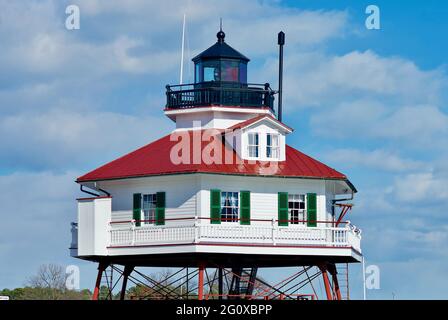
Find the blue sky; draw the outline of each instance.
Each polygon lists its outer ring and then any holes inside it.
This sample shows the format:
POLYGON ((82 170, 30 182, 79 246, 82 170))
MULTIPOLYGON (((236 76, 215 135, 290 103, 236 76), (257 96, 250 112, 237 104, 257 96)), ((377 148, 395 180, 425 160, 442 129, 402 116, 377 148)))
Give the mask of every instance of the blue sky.
MULTIPOLYGON (((173 123, 163 117, 164 85, 178 83, 182 14, 187 13, 187 59, 214 43, 220 16, 223 18, 227 42, 252 59, 249 65, 249 81, 259 83, 270 82, 274 88, 277 82, 277 57, 276 34, 280 29, 286 31, 284 121, 296 129, 287 143, 347 174, 359 190, 351 220, 363 230, 363 248, 368 264, 379 265, 381 272, 381 290, 368 290, 369 298, 426 298, 447 298, 446 288, 448 281, 444 267, 448 264, 448 221, 446 214, 448 199, 448 176, 447 43, 445 39, 447 31, 448 4, 440 1, 142 1, 8 1, 0 0, 0 212, 0 288, 20 286, 42 263, 77 264, 81 267, 81 286, 92 287, 96 266, 68 258, 69 223, 75 220, 78 188, 74 181, 77 176, 155 139, 173 128, 173 123), (81 9, 81 30, 65 30, 65 6, 76 3, 81 9), (365 7, 374 3, 381 9, 381 30, 368 30, 364 27, 365 7)), ((353 268, 353 297, 362 297, 358 266, 353 268)), ((185 70, 187 80, 193 75, 189 63, 185 70)))

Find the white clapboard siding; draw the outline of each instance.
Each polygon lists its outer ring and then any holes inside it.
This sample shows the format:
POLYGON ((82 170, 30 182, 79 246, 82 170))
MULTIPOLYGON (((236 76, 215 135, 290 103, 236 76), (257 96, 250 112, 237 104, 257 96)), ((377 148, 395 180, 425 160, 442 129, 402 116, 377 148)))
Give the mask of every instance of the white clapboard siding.
MULTIPOLYGON (((251 192, 251 219, 261 219, 266 220, 277 219, 278 203, 278 195, 274 193, 259 193, 251 192)), ((254 221, 253 223, 262 223, 260 222, 254 221)))

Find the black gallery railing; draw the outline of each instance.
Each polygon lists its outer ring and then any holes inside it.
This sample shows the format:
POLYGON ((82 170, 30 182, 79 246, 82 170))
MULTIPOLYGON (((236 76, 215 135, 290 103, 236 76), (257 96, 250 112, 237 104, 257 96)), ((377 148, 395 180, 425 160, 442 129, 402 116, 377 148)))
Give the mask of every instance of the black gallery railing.
POLYGON ((247 84, 220 82, 206 82, 200 83, 181 85, 166 85, 166 92, 167 100, 166 109, 181 109, 202 106, 222 105, 227 106, 256 107, 267 107, 273 110, 274 104, 274 95, 276 92, 272 90, 268 84, 247 84))

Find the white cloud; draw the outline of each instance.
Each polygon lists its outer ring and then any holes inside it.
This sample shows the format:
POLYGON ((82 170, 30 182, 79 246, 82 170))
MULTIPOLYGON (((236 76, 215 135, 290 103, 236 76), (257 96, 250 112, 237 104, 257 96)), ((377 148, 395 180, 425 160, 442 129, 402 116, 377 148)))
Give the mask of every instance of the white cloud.
POLYGON ((448 181, 447 177, 441 176, 437 176, 431 172, 425 173, 414 173, 396 177, 394 185, 394 192, 397 199, 403 202, 415 202, 424 201, 426 204, 431 202, 443 200, 444 201, 448 200, 448 181))
MULTIPOLYGON (((348 16, 345 11, 327 10, 313 11, 282 7, 278 1, 264 1, 250 0, 242 2, 238 0, 220 1, 201 0, 196 2, 179 0, 167 2, 132 0, 125 3, 116 0, 108 1, 85 0, 78 2, 83 12, 90 16, 103 17, 118 13, 123 18, 132 17, 141 22, 146 21, 150 15, 153 24, 151 28, 157 32, 163 30, 165 34, 176 33, 180 35, 181 18, 185 12, 187 19, 187 29, 192 38, 192 42, 199 45, 196 49, 203 49, 205 38, 212 42, 219 25, 219 17, 223 18, 224 29, 231 43, 238 43, 238 49, 251 54, 262 54, 276 52, 276 33, 283 29, 287 34, 288 47, 292 48, 299 44, 318 44, 335 37, 341 37, 345 32, 348 16), (265 39, 271 39, 271 46, 265 39)), ((131 28, 135 27, 137 32, 141 32, 143 26, 135 22, 127 25, 131 28)))
MULTIPOLYGON (((315 52, 290 55, 286 58, 285 87, 285 111, 290 115, 299 108, 303 112, 305 107, 321 107, 312 111, 310 119, 312 132, 320 136, 340 138, 358 138, 365 141, 369 139, 397 139, 405 143, 403 147, 445 148, 448 137, 448 116, 442 107, 445 99, 444 92, 448 84, 448 78, 441 68, 427 71, 419 68, 411 61, 397 57, 383 57, 367 49, 363 52, 354 51, 340 56, 330 56, 315 52)), ((275 72, 275 60, 267 62, 265 73, 275 72)))
POLYGON ((338 149, 329 151, 325 154, 325 158, 333 163, 337 163, 347 167, 355 166, 367 169, 370 168, 383 170, 387 171, 398 172, 413 170, 421 168, 425 165, 422 162, 400 157, 396 152, 380 149, 369 151, 364 151, 356 149, 338 149))
POLYGON ((61 2, 46 0, 27 3, 3 1, 1 37, 0 65, 4 71, 0 76, 0 83, 6 83, 0 90, 1 134, 0 142, 7 155, 0 162, 13 168, 29 165, 35 169, 53 166, 80 165, 88 153, 91 162, 97 155, 114 154, 150 140, 163 130, 150 131, 149 127, 169 126, 157 117, 148 116, 149 107, 163 109, 164 85, 169 79, 176 82, 179 59, 181 19, 183 12, 187 12, 188 32, 191 50, 202 50, 214 42, 220 16, 224 16, 224 26, 230 43, 243 52, 265 55, 276 51, 276 32, 282 28, 288 32, 289 47, 319 44, 330 38, 340 36, 347 23, 347 14, 342 11, 311 11, 282 8, 276 1, 246 1, 204 1, 192 3, 181 1, 170 2, 142 1, 69 1, 61 2), (65 29, 65 5, 74 3, 81 7, 81 30, 71 31, 65 29), (137 99, 132 83, 147 83, 149 95, 143 103, 141 94, 137 99), (103 142, 95 147, 89 136, 103 142), (272 46, 265 42, 267 36, 272 36, 272 46), (137 105, 128 105, 128 94, 132 102, 139 101, 137 105), (114 101, 115 96, 122 100, 114 101), (122 101, 124 105, 116 107, 122 101))
MULTIPOLYGON (((426 258, 416 258, 398 262, 382 261, 367 258, 367 264, 377 264, 380 268, 381 282, 381 286, 380 290, 367 290, 367 298, 370 300, 378 299, 387 300, 396 300, 417 299, 421 300, 430 299, 446 299, 446 287, 448 283, 445 273, 445 266, 446 260, 435 257, 430 259, 426 258)), ((359 297, 363 296, 360 291, 359 297)))
POLYGON ((51 262, 61 264, 69 264, 75 261, 70 261, 68 248, 71 240, 70 227, 70 222, 76 220, 76 198, 79 194, 79 188, 74 180, 81 173, 76 171, 69 171, 57 174, 49 172, 32 173, 28 172, 18 172, 8 175, 0 176, 0 216, 2 220, 0 227, 0 262, 0 282, 3 287, 15 287, 23 285, 24 281, 35 272, 40 264, 51 262))
POLYGON ((448 115, 435 106, 427 105, 404 106, 398 107, 390 105, 384 105, 378 102, 362 101, 354 101, 335 105, 332 109, 313 113, 311 117, 311 127, 315 134, 328 137, 345 138, 351 138, 365 140, 371 139, 400 140, 407 143, 400 146, 402 147, 445 148, 448 135, 448 115))
MULTIPOLYGON (((318 52, 291 54, 286 57, 285 64, 285 96, 291 111, 298 107, 315 106, 323 106, 331 109, 342 102, 372 98, 376 100, 387 99, 395 105, 406 104, 432 104, 440 102, 440 96, 447 83, 446 75, 440 69, 425 71, 420 69, 411 61, 396 57, 382 57, 370 50, 362 52, 355 51, 339 56, 328 56, 318 52)), ((275 68, 275 60, 271 62, 275 68)))
POLYGON ((168 120, 146 116, 136 116, 119 114, 107 112, 89 113, 77 113, 72 111, 52 110, 42 114, 24 113, 19 115, 7 116, 0 119, 0 143, 4 155, 1 162, 5 167, 20 168, 30 168, 39 169, 84 167, 89 164, 95 163, 99 160, 104 162, 124 152, 128 152, 161 136, 169 131, 170 126, 168 120))

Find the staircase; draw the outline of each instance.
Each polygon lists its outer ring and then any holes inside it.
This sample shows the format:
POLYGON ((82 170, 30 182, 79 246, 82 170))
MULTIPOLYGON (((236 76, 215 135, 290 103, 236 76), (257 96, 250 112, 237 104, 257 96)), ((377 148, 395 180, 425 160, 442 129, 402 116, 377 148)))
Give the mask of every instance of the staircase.
POLYGON ((243 268, 240 267, 236 268, 232 268, 233 275, 229 292, 229 299, 240 299, 249 298, 252 294, 254 289, 254 285, 256 280, 257 270, 259 268, 243 268))
POLYGON ((109 265, 103 272, 100 284, 100 299, 108 300, 112 300, 113 299, 113 295, 110 291, 113 285, 113 265, 109 265), (103 289, 105 286, 106 290, 103 289))

